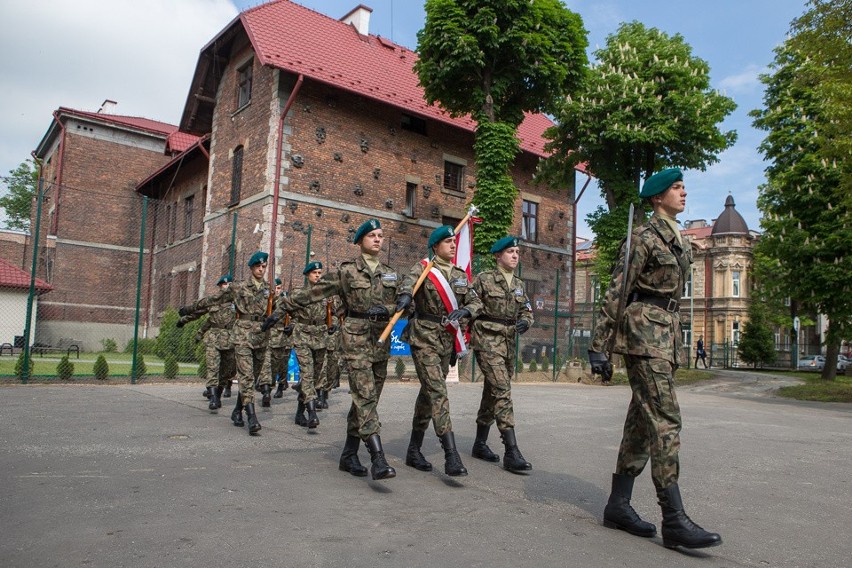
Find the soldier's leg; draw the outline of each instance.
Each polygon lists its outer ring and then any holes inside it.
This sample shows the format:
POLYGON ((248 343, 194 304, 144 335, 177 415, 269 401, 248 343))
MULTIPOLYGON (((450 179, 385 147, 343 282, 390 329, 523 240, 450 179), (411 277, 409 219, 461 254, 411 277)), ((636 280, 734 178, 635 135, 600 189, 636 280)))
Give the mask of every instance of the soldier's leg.
POLYGON ((421 349, 412 349, 412 357, 420 384, 420 388, 416 399, 412 421, 412 430, 405 460, 406 465, 422 471, 432 471, 432 465, 423 455, 421 449, 425 433, 432 419, 431 404, 426 384, 424 364, 423 360, 425 356, 421 349))
MULTIPOLYGON (((511 396, 511 380, 514 368, 514 357, 504 357, 491 353, 482 351, 477 353, 477 358, 485 376, 485 380, 490 388, 489 394, 493 401, 493 415, 505 447, 503 462, 504 468, 513 472, 520 472, 532 470, 532 466, 522 455, 517 445, 513 407, 511 396)), ((478 417, 478 425, 485 422, 480 422, 478 417)))
POLYGON ((220 366, 220 385, 223 389, 222 397, 229 398, 231 394, 232 383, 237 375, 236 360, 234 348, 231 348, 220 352, 221 359, 220 366))
POLYGON ((314 383, 316 394, 316 410, 322 410, 322 405, 324 392, 325 370, 326 348, 320 349, 313 349, 312 352, 314 368, 314 383))

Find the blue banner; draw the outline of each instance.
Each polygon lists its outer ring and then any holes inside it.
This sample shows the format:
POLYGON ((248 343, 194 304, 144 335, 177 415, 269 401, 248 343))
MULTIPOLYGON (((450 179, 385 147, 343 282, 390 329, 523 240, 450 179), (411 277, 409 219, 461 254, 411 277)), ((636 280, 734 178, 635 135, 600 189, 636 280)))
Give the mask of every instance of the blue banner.
POLYGON ((390 346, 390 355, 411 355, 410 347, 408 344, 400 340, 401 333, 407 324, 409 320, 399 319, 393 328, 390 337, 391 341, 390 346))

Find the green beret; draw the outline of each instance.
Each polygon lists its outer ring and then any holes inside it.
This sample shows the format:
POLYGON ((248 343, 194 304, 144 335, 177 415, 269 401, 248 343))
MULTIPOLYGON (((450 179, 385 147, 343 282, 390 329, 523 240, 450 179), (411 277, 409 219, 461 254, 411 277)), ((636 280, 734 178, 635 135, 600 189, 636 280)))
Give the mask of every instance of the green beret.
POLYGON ((232 276, 230 274, 226 274, 219 279, 217 283, 217 287, 223 284, 232 282, 233 280, 232 276))
POLYGON ((640 198, 648 198, 666 191, 675 182, 683 180, 683 174, 681 170, 677 168, 667 168, 651 176, 645 181, 639 194, 640 198))
POLYGON ((305 275, 315 270, 322 269, 322 263, 319 261, 312 261, 307 264, 303 270, 303 274, 305 275))
POLYGON ((428 241, 428 247, 431 248, 445 239, 455 236, 454 228, 448 225, 444 225, 434 230, 431 234, 428 241))
POLYGON ((368 233, 381 228, 379 221, 375 219, 370 219, 361 225, 356 231, 353 240, 353 244, 358 244, 363 237, 368 233))
POLYGON ((281 279, 276 277, 274 280, 274 284, 277 285, 281 285, 282 283, 281 279))
POLYGON ((255 265, 267 262, 268 258, 268 253, 260 251, 256 251, 250 258, 248 262, 248 266, 251 267, 255 266, 255 265))
POLYGON ((495 242, 493 246, 491 247, 490 252, 494 254, 498 253, 506 249, 511 247, 515 247, 519 246, 519 238, 512 236, 507 236, 495 242))

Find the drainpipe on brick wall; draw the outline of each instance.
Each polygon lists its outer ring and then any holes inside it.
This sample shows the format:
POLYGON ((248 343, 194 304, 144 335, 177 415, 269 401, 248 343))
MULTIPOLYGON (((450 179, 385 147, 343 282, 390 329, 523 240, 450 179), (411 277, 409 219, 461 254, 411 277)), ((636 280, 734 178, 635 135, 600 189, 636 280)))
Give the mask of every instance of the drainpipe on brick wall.
POLYGON ((64 162, 64 157, 66 134, 66 130, 59 117, 58 111, 54 111, 53 116, 61 131, 60 140, 58 162, 56 167, 57 175, 54 212, 48 234, 51 235, 56 235, 58 226, 58 221, 60 210, 60 201, 64 162))
POLYGON ((285 118, 301 87, 304 78, 303 74, 300 74, 293 89, 290 94, 279 117, 278 132, 278 137, 276 147, 275 178, 270 236, 269 259, 268 258, 269 272, 268 270, 270 288, 274 290, 275 268, 275 248, 277 233, 278 206, 280 194, 281 158, 283 145, 284 127, 285 118))
MULTIPOLYGON (((573 216, 571 242, 571 261, 572 265, 570 273, 571 275, 571 288, 569 312, 569 331, 573 336, 574 330, 575 316, 574 312, 575 308, 576 282, 576 235, 577 213, 577 203, 584 193, 592 178, 591 174, 586 174, 587 178, 579 194, 574 198, 572 206, 573 212, 573 216)), ((560 292, 557 289, 557 294, 560 292)))

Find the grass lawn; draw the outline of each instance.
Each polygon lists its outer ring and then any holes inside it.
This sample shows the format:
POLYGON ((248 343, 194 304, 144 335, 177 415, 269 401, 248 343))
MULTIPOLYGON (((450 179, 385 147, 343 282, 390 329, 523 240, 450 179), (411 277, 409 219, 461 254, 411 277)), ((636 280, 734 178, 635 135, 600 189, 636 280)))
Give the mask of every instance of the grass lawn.
MULTIPOLYGON (((132 355, 123 353, 102 353, 107 361, 110 376, 129 376, 132 364, 132 355)), ((51 354, 43 357, 36 355, 32 357, 33 365, 32 377, 56 377, 56 369, 61 357, 55 354, 51 354)), ((74 376, 93 376, 93 364, 101 353, 81 353, 79 360, 72 356, 69 360, 74 366, 74 376)), ((0 377, 10 377, 15 378, 15 366, 17 362, 18 356, 5 355, 0 357, 0 377)), ((165 364, 162 359, 153 355, 145 355, 144 360, 149 375, 161 375, 165 364)), ((179 362, 179 375, 197 375, 198 363, 193 362, 189 363, 179 362)))
POLYGON ((805 384, 785 387, 778 389, 778 395, 784 397, 792 399, 825 402, 841 402, 852 403, 852 377, 839 375, 832 381, 823 381, 817 373, 794 372, 790 376, 796 376, 807 381, 805 384))

